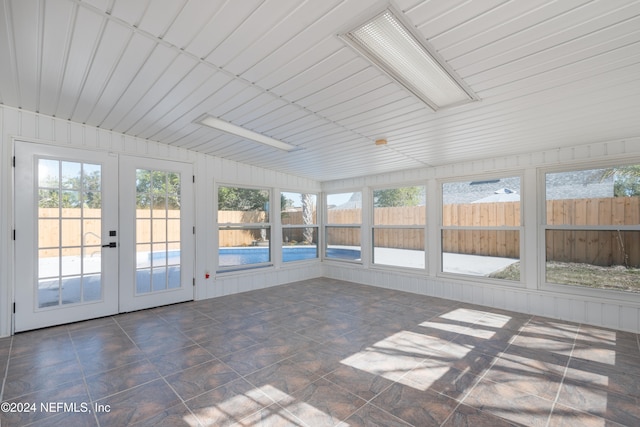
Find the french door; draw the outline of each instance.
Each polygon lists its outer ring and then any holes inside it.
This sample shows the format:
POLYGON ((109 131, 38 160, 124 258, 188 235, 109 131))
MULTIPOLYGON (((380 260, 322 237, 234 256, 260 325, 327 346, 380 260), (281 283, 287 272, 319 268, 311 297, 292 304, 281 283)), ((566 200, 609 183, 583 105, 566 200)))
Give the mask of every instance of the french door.
POLYGON ((193 299, 193 256, 194 238, 192 232, 192 204, 191 165, 114 155, 109 153, 17 141, 15 145, 15 305, 14 328, 16 332, 110 315, 122 312, 193 299))
POLYGON ((131 311, 194 299, 193 278, 194 249, 192 165, 188 164, 136 157, 121 157, 119 177, 121 221, 120 274, 121 291, 119 297, 119 307, 121 312, 131 311))

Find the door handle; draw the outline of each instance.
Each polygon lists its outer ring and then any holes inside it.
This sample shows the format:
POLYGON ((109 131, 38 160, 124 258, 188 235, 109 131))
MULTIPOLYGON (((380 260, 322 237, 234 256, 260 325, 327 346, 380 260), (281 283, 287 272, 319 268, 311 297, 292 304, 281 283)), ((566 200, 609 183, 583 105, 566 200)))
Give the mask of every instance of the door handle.
POLYGON ((117 243, 115 242, 110 242, 110 243, 103 245, 102 246, 102 247, 106 247, 113 248, 117 247, 117 243))

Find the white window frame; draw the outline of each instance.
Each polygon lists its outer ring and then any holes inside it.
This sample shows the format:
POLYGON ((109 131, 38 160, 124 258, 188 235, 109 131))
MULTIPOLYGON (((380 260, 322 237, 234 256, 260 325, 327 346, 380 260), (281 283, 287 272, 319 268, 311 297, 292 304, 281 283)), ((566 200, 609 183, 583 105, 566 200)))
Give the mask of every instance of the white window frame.
POLYGON ((222 274, 232 272, 238 272, 258 268, 273 267, 274 263, 273 256, 273 209, 272 205, 274 192, 272 188, 244 184, 222 183, 216 183, 215 188, 214 202, 216 243, 217 243, 215 263, 216 269, 216 274, 222 274), (253 190, 267 191, 269 195, 269 206, 266 211, 268 216, 269 221, 258 223, 221 223, 219 220, 219 191, 220 187, 239 188, 253 190), (268 250, 268 255, 269 261, 259 263, 241 264, 230 266, 220 266, 220 250, 225 247, 221 247, 219 238, 220 231, 229 230, 261 230, 266 228, 268 236, 270 236, 268 250))
POLYGON ((640 303, 640 293, 628 292, 616 290, 592 288, 581 285, 575 285, 546 282, 546 230, 558 230, 627 231, 640 231, 640 225, 607 225, 599 226, 577 225, 548 225, 546 211, 546 175, 550 173, 573 172, 640 164, 640 157, 627 158, 609 159, 605 161, 593 162, 573 163, 569 165, 538 168, 538 215, 540 219, 538 227, 538 285, 539 289, 556 293, 560 292, 568 294, 591 297, 601 300, 605 299, 636 303, 640 303))
MULTIPOLYGON (((315 195, 316 203, 315 222, 312 224, 282 224, 282 213, 281 208, 279 205, 278 214, 278 219, 280 227, 279 234, 283 234, 284 230, 297 229, 313 228, 316 238, 316 256, 312 258, 298 260, 294 260, 285 262, 283 258, 280 259, 283 265, 306 262, 315 262, 320 260, 321 256, 322 241, 319 221, 321 212, 320 207, 320 194, 312 191, 292 190, 280 189, 279 193, 278 202, 284 193, 307 194, 315 195)), ((282 256, 285 245, 283 238, 280 242, 280 250, 282 256)))
POLYGON ((426 195, 427 190, 427 185, 423 182, 418 183, 405 183, 381 187, 375 187, 371 189, 370 199, 371 223, 370 227, 371 245, 371 267, 389 270, 393 270, 397 269, 405 271, 426 272, 428 267, 428 252, 427 205, 426 201, 427 197, 425 195, 425 205, 421 207, 424 210, 425 218, 424 224, 401 225, 375 225, 375 200, 374 195, 375 191, 396 189, 410 187, 423 187, 426 195), (423 234, 424 246, 423 251, 424 267, 413 267, 379 263, 375 262, 375 229, 400 230, 422 230, 423 234))
POLYGON ((436 180, 437 185, 438 203, 438 221, 437 234, 435 238, 437 242, 438 266, 436 273, 437 277, 454 278, 457 280, 467 280, 490 284, 498 284, 502 286, 525 287, 526 256, 525 249, 525 217, 526 189, 524 170, 513 170, 515 171, 492 174, 481 174, 446 178, 436 180), (460 230, 517 231, 519 234, 519 249, 520 277, 518 281, 503 279, 495 279, 476 275, 448 272, 443 272, 443 251, 442 238, 444 230, 460 230), (520 182, 520 217, 519 226, 443 226, 443 209, 444 211, 443 188, 444 184, 451 183, 462 183, 466 182, 500 180, 506 178, 519 178, 520 182))
POLYGON ((322 259, 326 261, 333 261, 357 264, 362 265, 365 258, 363 243, 363 224, 365 221, 366 210, 365 209, 365 199, 364 201, 365 191, 361 188, 356 189, 350 189, 340 190, 323 193, 323 233, 322 259), (360 193, 362 199, 360 223, 341 224, 329 223, 328 218, 329 205, 328 200, 329 196, 338 194, 353 193, 357 192, 360 193), (359 244, 360 250, 360 259, 353 259, 330 257, 327 256, 327 252, 329 243, 328 234, 328 230, 334 228, 355 229, 359 229, 360 240, 359 244))

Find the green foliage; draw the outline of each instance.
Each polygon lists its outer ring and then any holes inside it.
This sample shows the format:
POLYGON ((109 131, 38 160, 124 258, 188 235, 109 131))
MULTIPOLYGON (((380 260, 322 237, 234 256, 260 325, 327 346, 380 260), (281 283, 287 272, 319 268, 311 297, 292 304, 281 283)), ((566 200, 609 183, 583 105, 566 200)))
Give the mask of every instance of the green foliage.
POLYGON ((636 197, 640 196, 640 165, 631 165, 627 166, 606 169, 601 178, 601 180, 614 176, 614 193, 615 197, 636 197))
POLYGON ((139 169, 136 173, 136 198, 137 208, 142 209, 180 209, 180 175, 175 173, 160 171, 143 170, 139 169))
POLYGON ((280 199, 281 212, 288 210, 286 209, 291 209, 293 206, 294 202, 293 200, 288 198, 282 193, 281 194, 281 201, 280 199))
POLYGON ((257 210, 259 211, 266 210, 266 206, 269 200, 269 192, 266 190, 253 189, 237 187, 226 187, 220 186, 218 189, 218 210, 233 211, 252 211, 257 210))
POLYGON ((379 190, 374 191, 374 207, 392 207, 413 206, 417 206, 420 202, 420 198, 422 187, 416 186, 410 187, 403 187, 391 189, 379 190))
POLYGON ((39 188, 39 202, 38 204, 40 208, 79 208, 81 207, 98 209, 102 207, 101 200, 100 182, 101 178, 99 169, 90 173, 86 173, 81 176, 63 178, 62 182, 58 183, 57 178, 47 177, 42 185, 48 188, 39 188))

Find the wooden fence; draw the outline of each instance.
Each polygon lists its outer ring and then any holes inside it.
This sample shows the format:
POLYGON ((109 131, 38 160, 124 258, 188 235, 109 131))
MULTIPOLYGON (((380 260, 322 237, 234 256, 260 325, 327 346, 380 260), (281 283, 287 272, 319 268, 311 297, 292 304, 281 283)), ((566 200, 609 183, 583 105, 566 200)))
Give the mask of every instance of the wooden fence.
MULTIPOLYGON (((548 261, 573 262, 582 262, 600 266, 623 265, 631 267, 640 267, 640 226, 634 231, 548 230, 546 234, 546 257, 548 261)), ((555 200, 547 202, 547 221, 549 225, 633 225, 638 226, 640 222, 640 197, 615 197, 610 198, 575 199, 569 200, 555 200)))
MULTIPOLYGON (((260 211, 218 211, 218 222, 221 226, 219 233, 219 245, 222 247, 235 247, 250 246, 258 243, 262 238, 260 229, 248 230, 224 230, 224 224, 253 223, 258 223, 265 222, 266 214, 260 211)), ((301 228, 296 228, 288 229, 285 233, 285 238, 291 243, 304 241, 303 233, 302 216, 302 211, 293 211, 291 212, 285 212, 282 216, 282 224, 300 225, 301 228)), ((314 214, 314 222, 317 220, 314 214)), ((266 237, 270 240, 270 235, 266 237)))
MULTIPOLYGON (((590 263, 596 265, 623 265, 640 267, 640 231, 616 231, 552 230, 547 233, 546 248, 547 260, 590 263)), ((640 225, 640 197, 621 197, 616 198, 567 199, 547 201, 547 221, 549 225, 573 225, 577 226, 610 225, 640 225)), ((520 234, 517 230, 452 230, 443 230, 442 241, 443 251, 456 253, 515 258, 519 258, 520 234)), ((520 226, 520 202, 497 202, 491 203, 451 204, 443 206, 443 226, 489 227, 494 226, 520 226)), ((379 247, 414 249, 424 249, 424 236, 422 230, 389 230, 379 229, 374 232, 374 244, 379 247)), ((424 224, 425 207, 379 208, 374 210, 374 225, 394 224, 401 225, 424 224)), ((359 245, 359 235, 355 229, 329 228, 328 233, 328 243, 339 245, 359 245)), ((359 222, 360 209, 346 210, 329 210, 329 224, 346 224, 359 222)))
MULTIPOLYGON (((640 231, 548 230, 546 238, 546 260, 573 262, 583 262, 598 265, 624 265, 640 267, 640 231)), ((592 226, 597 225, 640 225, 640 197, 619 197, 615 198, 570 199, 546 201, 546 213, 548 225, 592 226)), ((445 252, 519 258, 519 231, 503 230, 450 230, 443 230, 442 243, 445 252)), ((443 226, 520 226, 520 202, 500 202, 496 203, 457 204, 443 205, 443 226)), ((59 209, 39 209, 39 248, 58 247, 60 237, 62 246, 81 246, 79 209, 63 209, 62 233, 58 219, 59 209)), ((331 224, 360 224, 362 213, 360 209, 328 210, 327 243, 334 245, 360 246, 360 228, 330 227, 331 224)), ((414 249, 422 249, 426 246, 423 228, 398 230, 378 229, 374 231, 374 244, 379 247, 414 249)), ((374 225, 413 225, 426 223, 425 207, 406 207, 402 208, 375 208, 374 213, 374 225)), ((165 221, 149 221, 150 211, 140 210, 137 214, 136 236, 139 242, 149 242, 151 234, 164 238, 165 221)), ((219 232, 220 246, 248 246, 261 239, 260 230, 221 230, 219 232)), ((84 245, 100 245, 101 225, 99 210, 84 209, 84 245)), ((265 212, 218 211, 218 223, 258 223, 264 221, 265 212)), ((290 242, 303 240, 302 212, 287 212, 282 219, 282 224, 294 224, 302 227, 288 230, 286 237, 290 242)), ((166 226, 168 240, 180 241, 179 211, 169 211, 166 226)), ((42 250, 40 256, 57 256, 57 251, 42 250)), ((79 255, 78 249, 67 249, 63 255, 79 255)), ((153 211, 153 218, 160 218, 164 211, 153 211)))
MULTIPOLYGON (((62 256, 82 256, 80 246, 100 246, 103 240, 108 241, 102 237, 102 222, 100 218, 101 209, 62 208, 61 212, 58 208, 40 208, 38 212, 38 248, 56 248, 60 245, 67 248, 62 249, 62 256)), ((136 242, 141 243, 150 243, 152 234, 155 242, 180 242, 180 210, 170 210, 166 212, 162 210, 142 210, 136 210, 136 242)), ((58 249, 40 249, 38 257, 58 257, 58 249)), ((169 243, 168 249, 179 249, 179 245, 169 243)), ((95 252, 100 250, 96 248, 89 251, 95 252)), ((146 251, 151 249, 147 246, 146 251)))

